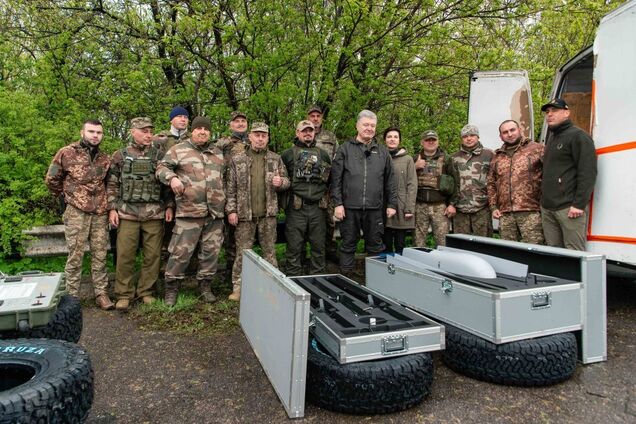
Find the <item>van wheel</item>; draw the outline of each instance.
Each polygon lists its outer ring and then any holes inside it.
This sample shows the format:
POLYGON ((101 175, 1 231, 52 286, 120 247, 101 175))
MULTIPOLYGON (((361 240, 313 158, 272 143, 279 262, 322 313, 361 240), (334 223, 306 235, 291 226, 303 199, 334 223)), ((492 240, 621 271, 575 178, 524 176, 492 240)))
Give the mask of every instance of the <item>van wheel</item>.
POLYGON ((314 337, 310 335, 307 371, 306 397, 308 401, 322 408, 338 412, 354 414, 381 414, 404 410, 420 403, 430 393, 433 377, 433 365, 431 355, 427 353, 412 354, 385 359, 347 364, 339 364, 319 343, 314 337))
POLYGON ((33 423, 37 422, 54 423, 82 422, 86 419, 93 400, 93 371, 88 353, 77 345, 64 341, 40 339, 17 339, 0 341, 0 416, 0 423, 33 423))
POLYGON ((577 361, 577 342, 573 333, 564 333, 531 339, 517 341, 497 345, 472 334, 452 326, 445 324, 446 330, 446 348, 443 352, 443 361, 452 370, 473 378, 499 384, 519 386, 544 386, 558 383, 571 377, 576 369, 577 361))
POLYGON ((80 338, 83 324, 81 306, 79 299, 69 295, 61 296, 57 309, 54 314, 46 325, 29 329, 25 331, 4 331, 0 333, 0 339, 31 338, 43 338, 63 340, 76 343, 80 338))

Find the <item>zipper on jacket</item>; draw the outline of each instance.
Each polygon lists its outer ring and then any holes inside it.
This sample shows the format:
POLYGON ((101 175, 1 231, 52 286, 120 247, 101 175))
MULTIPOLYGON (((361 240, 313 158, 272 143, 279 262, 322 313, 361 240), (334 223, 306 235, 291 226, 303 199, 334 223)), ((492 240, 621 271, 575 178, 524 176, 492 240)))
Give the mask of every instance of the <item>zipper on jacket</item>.
POLYGON ((366 195, 367 175, 367 161, 369 157, 370 159, 370 155, 368 156, 364 155, 364 164, 363 185, 363 190, 362 205, 362 209, 366 211, 366 195))

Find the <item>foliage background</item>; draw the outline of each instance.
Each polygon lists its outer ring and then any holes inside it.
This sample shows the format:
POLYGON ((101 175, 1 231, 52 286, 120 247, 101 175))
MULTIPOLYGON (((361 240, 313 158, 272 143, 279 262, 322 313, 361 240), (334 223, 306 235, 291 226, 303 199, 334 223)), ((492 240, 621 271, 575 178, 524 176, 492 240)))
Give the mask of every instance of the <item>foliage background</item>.
POLYGON ((159 130, 168 127, 168 112, 176 103, 186 106, 193 115, 204 114, 212 118, 216 136, 226 131, 229 112, 238 108, 246 112, 251 120, 265 120, 271 127, 271 148, 281 150, 292 142, 294 123, 303 117, 308 106, 317 103, 325 109, 325 125, 343 139, 352 136, 357 112, 366 107, 379 113, 379 131, 391 125, 401 126, 404 143, 413 151, 422 130, 437 128, 445 148, 453 152, 459 144, 458 130, 466 123, 469 72, 473 70, 526 69, 530 75, 535 106, 548 98, 555 70, 577 52, 591 44, 600 18, 623 1, 603 0, 391 0, 334 0, 310 1, 190 0, 0 0, 0 257, 15 253, 23 227, 59 222, 59 208, 42 183, 46 169, 56 149, 77 139, 82 120, 92 116, 103 121, 107 134, 103 148, 110 153, 123 144, 128 119, 142 115, 153 117, 159 130))

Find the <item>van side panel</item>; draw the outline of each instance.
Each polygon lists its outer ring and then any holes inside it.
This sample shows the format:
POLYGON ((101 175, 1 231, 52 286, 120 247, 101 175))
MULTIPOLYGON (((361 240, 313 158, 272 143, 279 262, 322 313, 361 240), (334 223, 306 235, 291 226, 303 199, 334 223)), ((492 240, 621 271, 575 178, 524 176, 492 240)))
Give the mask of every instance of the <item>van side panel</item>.
POLYGON ((603 18, 597 31, 593 49, 595 59, 593 101, 593 135, 598 157, 598 176, 590 210, 591 217, 588 232, 588 250, 606 255, 609 259, 636 264, 636 126, 634 122, 636 115, 636 44, 636 1, 631 1, 603 18))

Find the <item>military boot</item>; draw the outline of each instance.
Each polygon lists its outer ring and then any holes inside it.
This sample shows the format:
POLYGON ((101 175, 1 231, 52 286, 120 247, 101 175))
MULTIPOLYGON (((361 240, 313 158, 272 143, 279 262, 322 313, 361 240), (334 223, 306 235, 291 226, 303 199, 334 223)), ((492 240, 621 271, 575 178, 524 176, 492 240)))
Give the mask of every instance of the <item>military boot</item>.
POLYGON ((235 285, 233 289, 233 292, 229 295, 228 299, 234 301, 240 301, 240 297, 241 289, 240 285, 235 285))
POLYGON ((179 285, 177 281, 170 281, 166 280, 165 285, 165 294, 164 299, 166 306, 172 307, 175 306, 177 299, 179 285))
POLYGON ((199 281, 199 287, 200 295, 206 303, 213 303, 217 300, 214 294, 212 293, 211 288, 211 281, 209 280, 203 280, 199 281))

